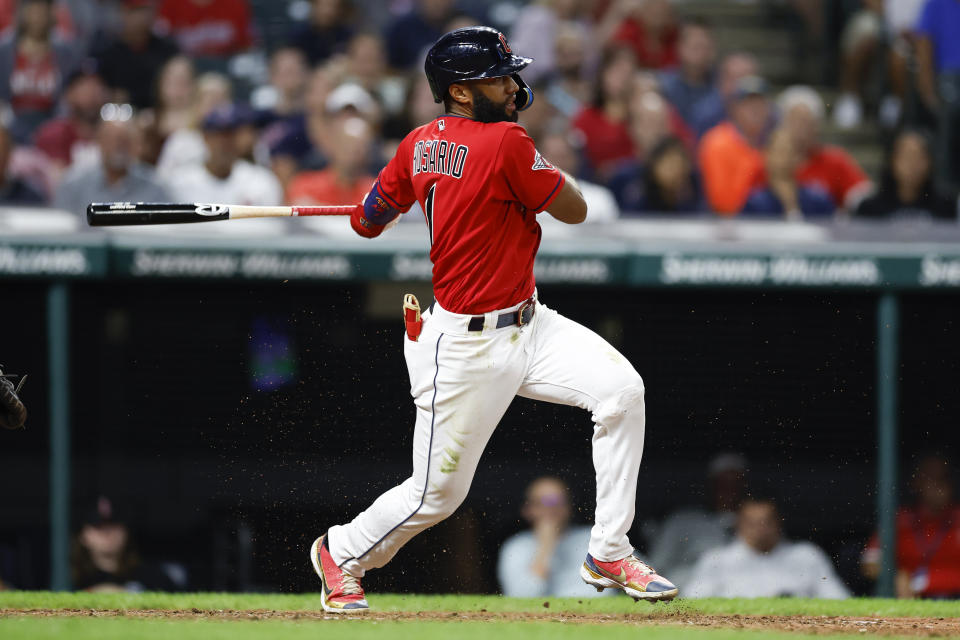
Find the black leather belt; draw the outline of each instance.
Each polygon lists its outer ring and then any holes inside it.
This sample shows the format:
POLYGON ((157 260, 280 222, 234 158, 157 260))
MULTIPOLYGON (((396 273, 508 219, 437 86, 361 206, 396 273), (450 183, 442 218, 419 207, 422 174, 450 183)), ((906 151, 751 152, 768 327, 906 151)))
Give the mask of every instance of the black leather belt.
MULTIPOLYGON (((529 323, 534 315, 536 306, 536 301, 533 297, 522 303, 517 310, 501 314, 497 317, 496 328, 498 329, 514 325, 523 326, 529 323)), ((468 332, 483 331, 485 319, 484 316, 476 316, 471 318, 468 324, 468 332)))

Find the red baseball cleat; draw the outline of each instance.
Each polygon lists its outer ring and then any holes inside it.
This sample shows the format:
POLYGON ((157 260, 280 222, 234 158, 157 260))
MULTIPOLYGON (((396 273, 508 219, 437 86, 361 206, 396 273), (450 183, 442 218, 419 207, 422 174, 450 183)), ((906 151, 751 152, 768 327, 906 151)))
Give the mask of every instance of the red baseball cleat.
POLYGON ((672 600, 678 593, 678 588, 668 580, 657 574, 655 570, 640 560, 636 550, 632 554, 621 560, 610 562, 597 561, 588 553, 580 571, 583 580, 601 591, 606 588, 619 588, 636 600, 642 599, 650 601, 672 600))
POLYGON ((310 558, 315 571, 322 581, 321 600, 322 607, 326 612, 354 614, 367 612, 369 608, 359 579, 342 571, 331 557, 324 535, 315 540, 310 549, 310 558))

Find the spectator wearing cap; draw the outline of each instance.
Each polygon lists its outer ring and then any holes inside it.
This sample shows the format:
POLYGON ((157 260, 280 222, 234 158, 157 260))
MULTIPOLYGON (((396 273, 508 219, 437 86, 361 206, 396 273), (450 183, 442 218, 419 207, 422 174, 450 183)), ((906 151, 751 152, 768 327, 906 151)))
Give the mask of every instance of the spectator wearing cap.
POLYGON ((784 127, 776 130, 769 136, 765 151, 765 184, 754 188, 750 193, 743 207, 743 214, 782 217, 789 220, 798 220, 811 217, 826 217, 835 213, 836 207, 830 195, 817 184, 802 185, 797 178, 798 169, 803 160, 788 131, 784 127))
POLYGON ((6 128, 0 126, 0 206, 41 205, 45 199, 42 191, 21 178, 11 175, 8 171, 10 158, 13 150, 14 144, 13 140, 6 128))
POLYGON ((801 159, 796 175, 797 182, 804 187, 815 187, 830 194, 836 208, 850 211, 855 210, 859 203, 872 187, 869 178, 848 152, 837 146, 825 144, 821 139, 821 128, 826 111, 823 99, 812 87, 797 85, 788 88, 781 93, 777 102, 783 125, 788 133, 795 148, 801 159))
POLYGON ((650 561, 657 569, 677 578, 679 585, 687 584, 698 560, 708 550, 726 545, 733 540, 736 515, 746 491, 746 460, 740 454, 729 452, 718 455, 711 460, 707 468, 705 505, 682 508, 667 516, 650 541, 650 561))
POLYGON ((91 155, 91 150, 95 149, 95 137, 100 118, 101 109, 107 100, 107 91, 94 61, 90 59, 78 67, 65 82, 63 102, 66 112, 61 116, 47 122, 38 129, 34 138, 34 146, 44 153, 60 171, 70 166, 95 161, 95 155, 91 155))
POLYGON ((314 66, 327 60, 333 56, 344 52, 347 44, 354 34, 354 29, 350 21, 352 11, 349 0, 312 0, 309 20, 292 27, 287 40, 289 46, 299 49, 305 56, 310 65, 314 66))
POLYGON ((730 118, 707 132, 701 140, 698 155, 698 161, 708 204, 713 211, 723 216, 734 216, 742 210, 752 189, 763 184, 764 157, 762 151, 771 121, 771 111, 767 94, 767 83, 759 76, 748 76, 740 80, 729 105, 730 118))
POLYGON ((366 121, 357 117, 349 117, 342 121, 333 133, 330 165, 326 169, 299 173, 291 181, 287 190, 287 200, 291 205, 350 205, 360 203, 373 184, 375 177, 367 172, 367 162, 371 152, 373 132, 366 121))
POLYGON ((698 139, 706 131, 698 128, 705 124, 703 114, 708 113, 723 112, 724 108, 723 99, 717 86, 715 77, 716 47, 710 26, 702 20, 687 20, 681 25, 678 46, 678 54, 679 64, 677 68, 665 71, 660 74, 660 87, 665 96, 676 109, 687 125, 693 129, 698 139))
POLYGON ((453 0, 416 0, 412 9, 393 20, 386 30, 388 61, 392 68, 399 70, 410 70, 423 61, 425 51, 446 32, 446 25, 455 15, 455 5, 453 0))
POLYGON ((521 515, 531 528, 509 537, 502 545, 497 565, 498 580, 503 594, 510 597, 594 597, 610 594, 612 589, 603 594, 583 583, 579 576, 579 569, 583 561, 583 554, 590 541, 591 526, 571 524, 572 514, 569 491, 565 482, 555 477, 546 476, 535 479, 528 487, 521 515))
POLYGON ((120 30, 106 45, 98 49, 97 59, 100 72, 112 94, 110 99, 114 102, 131 104, 139 110, 154 105, 156 79, 165 63, 178 53, 177 46, 170 40, 156 35, 152 29, 155 16, 155 0, 123 0, 120 30))
MULTIPOLYGON (((331 91, 329 82, 331 78, 326 70, 318 70, 313 76, 307 99, 308 109, 304 117, 294 121, 282 132, 282 136, 269 142, 274 170, 283 183, 288 184, 293 175, 299 171, 323 169, 328 165, 332 156, 333 139, 343 121, 352 117, 359 117, 372 127, 379 122, 380 110, 374 98, 364 89, 358 85, 350 83, 342 84, 331 91)), ((375 163, 377 172, 383 163, 375 163)))
POLYGON ((743 501, 738 510, 736 522, 736 538, 728 544, 705 552, 697 562, 685 590, 686 596, 696 598, 713 597, 736 598, 775 597, 792 597, 842 599, 850 596, 848 589, 837 575, 829 556, 812 542, 795 542, 783 538, 782 519, 775 503, 771 499, 751 497, 743 501))
POLYGON ((205 117, 202 124, 202 133, 206 151, 205 162, 199 166, 186 166, 172 172, 165 180, 174 200, 188 202, 214 202, 230 204, 271 206, 282 204, 282 188, 276 177, 269 170, 239 158, 236 131, 243 122, 243 111, 235 105, 229 104, 215 108, 205 117))
POLYGON ((195 58, 225 58, 249 49, 255 43, 251 12, 248 0, 161 0, 157 17, 157 26, 160 33, 172 37, 183 53, 195 58))
POLYGON ((11 130, 15 139, 22 142, 27 140, 40 123, 52 114, 57 103, 63 82, 76 63, 76 51, 70 46, 53 38, 54 16, 51 0, 21 0, 16 30, 0 41, 0 99, 10 104, 16 117, 11 130))
POLYGON ((136 142, 137 130, 132 119, 133 115, 129 105, 119 106, 110 104, 113 109, 104 109, 110 119, 103 120, 97 128, 96 137, 100 162, 74 167, 67 173, 55 192, 54 205, 58 208, 73 212, 83 219, 87 204, 93 202, 161 202, 170 201, 169 193, 159 182, 150 170, 138 163, 136 155, 136 142))
MULTIPOLYGON (((216 72, 207 72, 200 75, 195 82, 183 88, 192 91, 188 108, 178 115, 183 119, 178 123, 168 119, 166 124, 180 127, 171 131, 165 139, 157 163, 157 173, 165 180, 172 173, 183 167, 195 166, 203 163, 207 151, 199 126, 206 116, 215 109, 232 103, 232 86, 228 77, 216 72)), ((183 59, 179 56, 170 63, 183 59)))
POLYGON ((759 66, 755 57, 748 53, 742 52, 735 52, 726 56, 719 65, 716 76, 715 86, 718 94, 717 99, 707 99, 696 103, 692 110, 689 123, 699 140, 707 131, 728 119, 728 106, 737 92, 738 85, 743 78, 758 75, 759 71, 759 66))
POLYGON ((80 527, 72 542, 71 555, 71 564, 73 587, 77 590, 96 592, 182 591, 186 586, 186 572, 181 565, 170 563, 159 565, 144 563, 139 556, 128 525, 115 513, 113 503, 108 498, 100 497, 94 507, 84 513, 80 527))

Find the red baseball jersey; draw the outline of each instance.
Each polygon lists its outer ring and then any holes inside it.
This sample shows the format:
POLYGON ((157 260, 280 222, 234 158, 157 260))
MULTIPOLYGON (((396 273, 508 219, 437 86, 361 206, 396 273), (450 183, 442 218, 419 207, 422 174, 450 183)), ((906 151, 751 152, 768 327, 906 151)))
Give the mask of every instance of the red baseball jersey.
POLYGON ((531 296, 535 288, 533 265, 542 234, 535 215, 548 207, 564 185, 563 174, 542 158, 523 128, 511 122, 483 123, 464 117, 446 114, 412 131, 400 144, 396 153, 379 175, 380 192, 397 209, 406 212, 415 200, 422 206, 430 238, 434 296, 443 308, 456 313, 479 314, 512 306, 531 296))

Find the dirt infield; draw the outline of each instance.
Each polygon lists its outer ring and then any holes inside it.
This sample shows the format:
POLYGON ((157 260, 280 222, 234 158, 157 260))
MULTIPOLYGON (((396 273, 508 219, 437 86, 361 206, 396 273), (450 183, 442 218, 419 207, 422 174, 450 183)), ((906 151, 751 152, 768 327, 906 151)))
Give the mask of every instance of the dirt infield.
MULTIPOLYGON (((540 613, 495 613, 482 611, 460 612, 374 612, 362 615, 362 619, 374 621, 444 621, 555 622, 590 625, 616 624, 621 625, 665 625, 692 628, 720 628, 750 630, 787 631, 808 634, 825 634, 848 633, 862 635, 933 637, 960 636, 960 618, 883 618, 861 617, 710 615, 693 613, 645 614, 587 614, 544 611, 540 613)), ((197 609, 167 610, 145 609, 0 609, 0 616, 61 617, 115 617, 161 619, 283 620, 312 620, 339 621, 358 617, 333 615, 321 612, 262 610, 220 610, 212 611, 197 609)))

